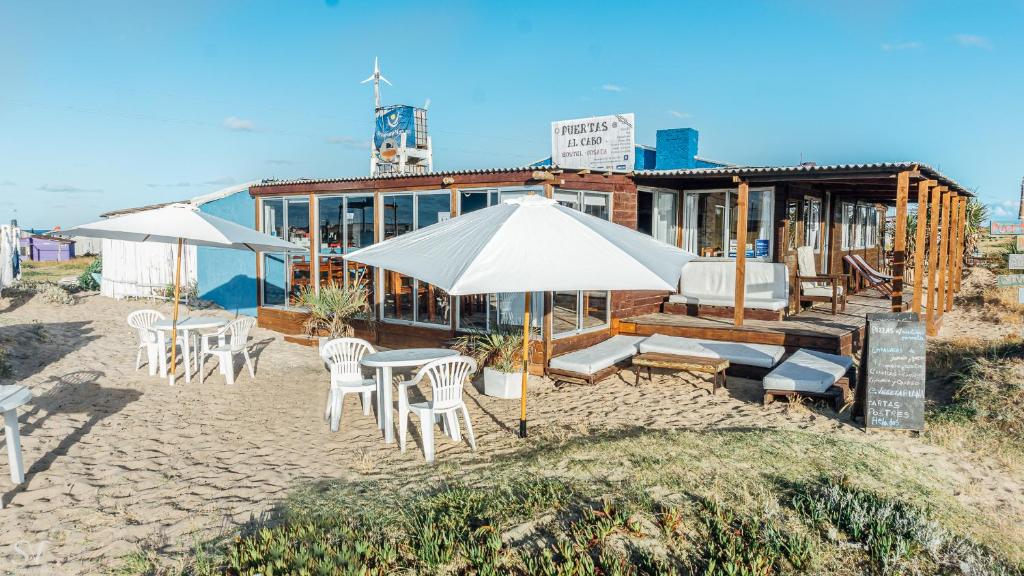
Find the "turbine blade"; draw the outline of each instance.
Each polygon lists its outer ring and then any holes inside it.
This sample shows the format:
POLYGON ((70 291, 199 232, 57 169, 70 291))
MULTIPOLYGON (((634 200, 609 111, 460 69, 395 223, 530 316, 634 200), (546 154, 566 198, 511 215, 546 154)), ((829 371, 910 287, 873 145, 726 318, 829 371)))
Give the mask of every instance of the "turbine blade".
POLYGON ((392 86, 392 83, 382 76, 380 76, 380 79, 387 84, 387 85, 392 86))
POLYGON ((370 77, 360 82, 362 84, 366 84, 364 83, 370 82, 374 80, 374 76, 370 76, 370 77))

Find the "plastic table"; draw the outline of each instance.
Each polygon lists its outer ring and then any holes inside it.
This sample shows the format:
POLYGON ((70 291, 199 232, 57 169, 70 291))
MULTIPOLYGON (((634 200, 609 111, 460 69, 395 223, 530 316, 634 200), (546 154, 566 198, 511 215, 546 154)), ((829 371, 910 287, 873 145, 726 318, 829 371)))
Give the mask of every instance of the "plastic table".
MULTIPOLYGON (((181 333, 186 344, 183 348, 183 364, 185 368, 185 377, 186 383, 190 383, 191 379, 190 348, 191 338, 190 340, 191 331, 202 330, 209 330, 219 328, 227 324, 228 320, 222 318, 209 316, 189 316, 178 320, 177 328, 181 333)), ((172 331, 172 319, 162 319, 154 323, 153 328, 159 332, 159 359, 160 373, 161 377, 167 377, 167 356, 162 351, 166 350, 166 333, 172 331)), ((173 378, 169 383, 173 385, 173 378)), ((198 363, 198 356, 195 361, 198 363)))
POLYGON ((402 368, 417 367, 438 359, 454 356, 458 356, 458 351, 440 348, 414 348, 379 352, 367 355, 361 361, 361 365, 376 369, 377 401, 379 420, 378 425, 384 432, 385 443, 394 443, 392 385, 392 369, 398 367, 402 368))
POLYGON ((31 391, 22 386, 12 385, 0 386, 0 411, 3 415, 4 421, 6 443, 10 468, 10 476, 13 483, 20 484, 24 482, 24 469, 21 451, 19 426, 18 421, 17 408, 27 403, 32 397, 31 391))

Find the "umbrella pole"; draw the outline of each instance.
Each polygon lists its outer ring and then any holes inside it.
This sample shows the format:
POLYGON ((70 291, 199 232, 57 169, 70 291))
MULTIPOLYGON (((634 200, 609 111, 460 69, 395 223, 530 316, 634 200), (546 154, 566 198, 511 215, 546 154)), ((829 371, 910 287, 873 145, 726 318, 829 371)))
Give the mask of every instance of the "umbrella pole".
POLYGON ((529 349, 531 296, 531 292, 525 292, 524 307, 523 341, 522 360, 522 372, 519 435, 522 439, 527 436, 526 424, 527 404, 527 389, 529 362, 529 349))
POLYGON ((172 350, 169 381, 172 386, 176 376, 176 349, 177 326, 179 311, 180 278, 182 254, 183 248, 183 241, 180 237, 177 242, 177 256, 174 287, 174 298, 172 320, 172 327, 171 338, 172 350))

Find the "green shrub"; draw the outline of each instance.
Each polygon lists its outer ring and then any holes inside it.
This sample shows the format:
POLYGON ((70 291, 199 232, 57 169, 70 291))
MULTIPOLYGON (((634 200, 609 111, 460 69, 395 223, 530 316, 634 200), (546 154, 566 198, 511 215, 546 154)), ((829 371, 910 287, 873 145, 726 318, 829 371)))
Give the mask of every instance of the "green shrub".
POLYGON ((102 256, 99 256, 82 272, 78 279, 79 287, 84 290, 99 290, 100 286, 93 276, 93 273, 102 273, 102 256))
POLYGON ((0 347, 0 378, 8 378, 14 373, 9 359, 9 354, 6 348, 0 347))
POLYGON ((65 305, 75 305, 75 299, 68 289, 63 286, 56 284, 47 282, 42 284, 37 287, 37 293, 41 296, 43 300, 49 303, 65 305))

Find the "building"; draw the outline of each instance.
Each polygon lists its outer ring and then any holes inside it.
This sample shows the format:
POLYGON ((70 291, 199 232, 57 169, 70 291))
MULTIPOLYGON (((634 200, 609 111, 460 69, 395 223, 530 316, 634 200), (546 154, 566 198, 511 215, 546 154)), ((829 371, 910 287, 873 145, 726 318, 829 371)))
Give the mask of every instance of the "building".
MULTIPOLYGON (((692 168, 595 173, 586 169, 562 169, 555 166, 440 172, 418 175, 262 182, 248 188, 255 203, 255 225, 262 231, 290 240, 305 250, 304 254, 260 254, 256 269, 259 325, 298 336, 305 313, 294 304, 299 289, 331 282, 364 282, 371 290, 378 325, 372 338, 386 347, 436 346, 463 332, 518 324, 522 294, 491 294, 452 298, 433 286, 393 272, 344 263, 344 253, 520 195, 540 193, 565 205, 637 230, 698 255, 701 259, 734 262, 743 260, 785 263, 790 286, 797 286, 796 248, 811 245, 819 271, 844 272, 844 255, 859 254, 874 267, 890 269, 900 280, 892 301, 875 299, 885 309, 906 310, 902 292, 903 254, 899 245, 889 262, 879 237, 888 207, 906 211, 911 187, 918 191, 916 201, 940 199, 948 214, 951 201, 971 195, 955 182, 923 164, 900 162, 862 165, 692 168), (737 223, 745 220, 748 239, 737 259, 737 223), (737 209, 745 203, 749 207, 744 218, 737 209)), ((669 293, 643 292, 571 292, 535 296, 541 367, 552 357, 593 343, 618 332, 641 333, 655 329, 636 319, 662 313, 669 293)), ((816 336, 807 329, 744 327, 741 312, 734 327, 708 323, 706 318, 674 322, 673 334, 739 341, 762 341, 848 353, 859 347, 864 315, 847 330, 825 330, 816 336)), ((936 286, 915 285, 913 307, 928 306, 929 329, 935 331, 952 299, 922 302, 922 293, 937 294, 936 286)), ((794 296, 784 314, 798 318, 803 310, 794 296)), ((746 311, 741 293, 736 308, 746 311)))
POLYGON ((20 240, 21 256, 26 259, 37 261, 66 261, 75 257, 75 240, 37 234, 24 234, 20 240))
MULTIPOLYGON (((698 150, 699 142, 699 132, 693 128, 676 128, 656 130, 656 146, 634 145, 634 170, 660 170, 727 167, 731 164, 701 157, 698 150)), ((537 162, 531 166, 541 167, 554 165, 550 156, 537 162)))
MULTIPOLYGON (((256 315, 256 263, 251 253, 219 248, 188 246, 184 252, 182 270, 183 284, 196 286, 199 299, 211 301, 237 314, 256 315)), ((132 242, 103 239, 103 268, 101 294, 114 298, 162 296, 165 289, 174 280, 175 246, 165 244, 132 242)), ((255 226, 254 201, 248 192, 252 182, 225 188, 212 193, 180 201, 197 206, 200 211, 251 227, 255 226)), ((102 217, 110 217, 162 207, 172 203, 163 203, 108 212, 102 217)))

